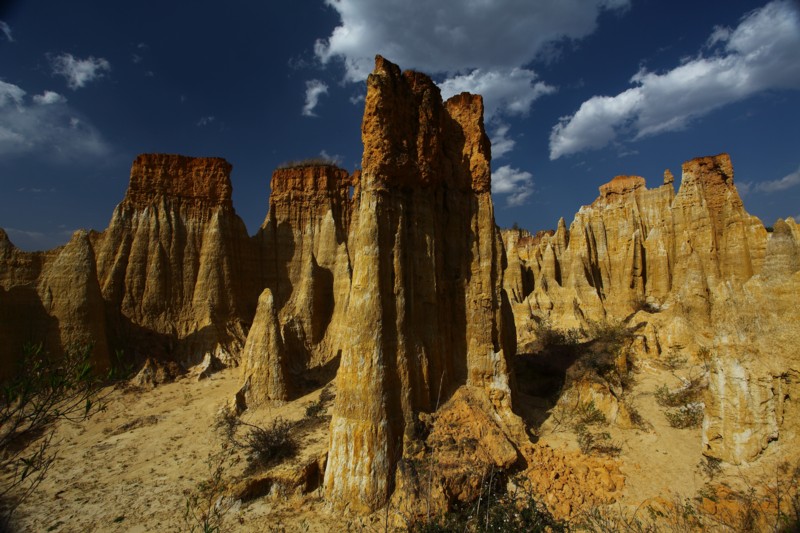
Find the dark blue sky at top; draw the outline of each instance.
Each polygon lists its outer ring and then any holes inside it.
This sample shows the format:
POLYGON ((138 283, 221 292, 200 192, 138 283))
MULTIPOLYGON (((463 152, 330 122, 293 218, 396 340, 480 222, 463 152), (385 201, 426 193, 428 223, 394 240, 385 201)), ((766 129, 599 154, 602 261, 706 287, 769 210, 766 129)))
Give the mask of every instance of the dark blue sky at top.
MULTIPOLYGON (((22 89, 24 96, 0 98, 0 225, 22 249, 47 248, 65 242, 76 228, 105 229, 115 205, 124 197, 131 162, 138 153, 155 152, 224 157, 233 164, 234 206, 253 234, 266 216, 270 174, 282 162, 327 154, 351 170, 360 165, 363 82, 345 81, 347 70, 340 54, 323 63, 314 43, 328 38, 342 21, 339 11, 320 0, 285 2, 69 2, 34 0, 0 3, 0 19, 8 26, 0 34, 0 78, 8 95, 22 89), (68 53, 78 60, 103 58, 109 66, 77 88, 70 88, 65 77, 54 73, 57 58, 68 53), (327 86, 310 116, 303 116, 307 83, 313 79, 327 86), (64 98, 45 110, 34 98, 50 90, 64 98), (88 149, 69 136, 72 128, 92 141, 88 149), (23 129, 38 112, 37 130, 23 129), (61 121, 60 129, 49 126, 48 120, 61 121), (38 130, 55 132, 40 139, 38 130)), ((667 167, 679 178, 681 162, 696 156, 730 152, 746 208, 769 224, 779 217, 800 215, 800 79, 757 90, 708 112, 697 112, 684 127, 635 139, 630 122, 620 123, 618 135, 602 147, 579 149, 551 160, 553 127, 595 96, 615 96, 633 87, 630 79, 642 68, 651 73, 665 73, 700 56, 714 55, 707 42, 717 26, 734 29, 751 10, 763 8, 767 2, 742 1, 674 2, 631 0, 629 7, 597 10, 595 28, 573 39, 555 39, 520 65, 554 90, 533 100, 523 112, 498 113, 486 126, 491 136, 503 125, 514 148, 494 160, 493 170, 507 166, 500 179, 516 176, 495 198, 497 224, 509 227, 514 221, 531 230, 552 228, 562 215, 569 222, 578 208, 596 198, 598 186, 619 174, 639 174, 656 187, 667 167), (528 191, 512 201, 515 186, 528 191)), ((405 64, 385 50, 357 50, 366 57, 381 52, 404 68, 436 64, 437 49, 403 54, 420 65, 405 64)), ((470 71, 458 64, 449 71, 430 72, 438 82, 470 71)), ((420 30, 400 14, 390 24, 408 24, 408 39, 417 39, 420 30)), ((498 45, 498 62, 502 62, 502 43, 498 45)), ((466 33, 482 31, 478 23, 466 33)))

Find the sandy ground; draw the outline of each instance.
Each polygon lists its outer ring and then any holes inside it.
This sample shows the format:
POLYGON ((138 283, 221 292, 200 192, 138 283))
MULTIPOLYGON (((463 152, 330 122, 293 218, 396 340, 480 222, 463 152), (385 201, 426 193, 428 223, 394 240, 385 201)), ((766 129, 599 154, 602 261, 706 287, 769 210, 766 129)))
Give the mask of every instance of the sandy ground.
MULTIPOLYGON (((82 423, 62 423, 56 429, 53 449, 59 455, 38 490, 17 510, 16 523, 19 530, 60 532, 91 531, 130 532, 189 531, 195 523, 184 519, 188 496, 203 481, 209 479, 218 462, 212 456, 219 455, 224 439, 214 428, 215 418, 223 406, 230 403, 239 387, 239 369, 227 369, 201 381, 188 377, 149 390, 109 389, 104 390, 106 409, 82 423)), ((225 513, 223 530, 250 531, 280 531, 290 517, 292 526, 304 530, 304 517, 308 515, 307 523, 341 523, 340 517, 328 514, 317 491, 304 496, 276 496, 258 499, 246 504, 236 504, 225 513), (319 521, 320 512, 327 517, 319 521)), ((279 416, 291 421, 304 418, 306 404, 318 398, 319 390, 287 405, 246 414, 244 420, 266 426, 272 418, 279 416)), ((304 435, 298 459, 324 450, 327 443, 327 424, 323 423, 315 430, 304 435)), ((228 482, 242 474, 244 461, 241 452, 226 455, 224 477, 228 482)))
MULTIPOLYGON (((192 376, 153 389, 107 388, 104 410, 82 423, 63 423, 57 426, 53 446, 59 457, 36 492, 17 510, 16 527, 22 531, 85 532, 98 531, 120 532, 189 531, 195 523, 184 519, 188 496, 203 481, 209 479, 217 463, 208 459, 219 454, 224 438, 213 426, 220 409, 231 402, 238 387, 239 369, 225 369, 200 382, 192 376)), ((675 375, 647 363, 636 373, 635 404, 651 428, 624 430, 610 428, 614 441, 622 445, 620 460, 626 483, 620 504, 632 510, 650 498, 694 497, 709 480, 700 467, 702 456, 700 429, 672 429, 652 394, 661 383, 677 384, 675 375)), ((383 531, 382 512, 370 517, 350 517, 332 512, 322 499, 320 488, 304 494, 281 494, 277 491, 245 503, 236 502, 225 512, 222 531, 383 531)), ((769 474, 785 456, 780 446, 770 448, 756 466, 726 467, 716 480, 732 484, 757 477, 769 480, 769 474)), ((245 420, 264 426, 278 416, 290 421, 304 419, 306 405, 319 398, 319 389, 291 403, 243 415, 245 420)), ((303 430, 300 452, 292 462, 296 465, 323 455, 327 446, 327 419, 322 419, 303 430)), ((573 432, 559 428, 553 430, 553 421, 547 418, 540 428, 540 442, 559 448, 578 449, 573 432)), ((241 452, 225 455, 223 478, 230 485, 243 476, 244 462, 241 452)))

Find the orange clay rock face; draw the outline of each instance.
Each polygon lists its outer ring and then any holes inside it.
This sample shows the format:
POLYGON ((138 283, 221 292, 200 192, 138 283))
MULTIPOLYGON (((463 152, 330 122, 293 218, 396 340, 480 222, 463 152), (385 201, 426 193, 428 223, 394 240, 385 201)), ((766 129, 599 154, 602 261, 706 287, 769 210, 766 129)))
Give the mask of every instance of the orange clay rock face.
POLYGON ((261 254, 261 283, 271 295, 262 294, 254 322, 245 347, 243 380, 246 400, 251 407, 269 400, 285 400, 307 380, 326 381, 332 379, 338 352, 333 332, 343 319, 350 287, 350 260, 348 255, 347 238, 350 225, 350 205, 349 190, 354 180, 347 172, 332 165, 318 165, 278 169, 273 173, 271 184, 272 190, 267 217, 255 238, 261 254))
POLYGON ((502 480, 502 486, 522 498, 530 494, 543 502, 556 518, 569 519, 592 507, 613 502, 620 496, 624 483, 617 461, 587 456, 577 452, 563 452, 547 446, 508 436, 503 423, 498 421, 487 398, 463 386, 433 414, 420 413, 417 428, 418 439, 407 448, 406 456, 399 462, 391 508, 408 522, 423 520, 428 515, 438 516, 458 504, 469 503, 486 496, 486 485, 491 479, 502 480))
POLYGON ((625 483, 624 475, 620 472, 618 461, 584 455, 578 452, 565 452, 538 444, 527 444, 520 447, 520 452, 528 466, 518 479, 519 489, 532 495, 542 495, 543 502, 557 518, 570 519, 577 517, 583 512, 602 505, 615 502, 620 496, 625 483))
POLYGON ((415 438, 415 413, 432 411, 462 386, 468 386, 476 396, 484 396, 498 420, 511 419, 512 386, 508 360, 515 350, 515 336, 502 285, 504 262, 503 244, 494 222, 490 188, 490 147, 482 122, 483 106, 481 97, 462 93, 443 104, 438 87, 427 76, 413 72, 402 73, 397 66, 377 56, 374 72, 369 76, 362 132, 364 153, 351 230, 352 284, 338 344, 343 353, 337 377, 337 395, 332 417, 329 458, 325 478, 326 496, 337 506, 366 512, 384 505, 394 489, 398 461, 409 453, 415 438))
POLYGON ((103 233, 91 235, 97 262, 97 274, 108 312, 110 332, 118 344, 137 353, 128 355, 167 357, 189 363, 195 363, 208 354, 224 362, 235 362, 246 338, 243 326, 254 312, 256 294, 250 286, 255 257, 244 224, 234 211, 231 201, 230 165, 221 158, 194 158, 175 155, 151 154, 138 156, 132 167, 130 183, 125 199, 115 209, 109 227, 103 233))

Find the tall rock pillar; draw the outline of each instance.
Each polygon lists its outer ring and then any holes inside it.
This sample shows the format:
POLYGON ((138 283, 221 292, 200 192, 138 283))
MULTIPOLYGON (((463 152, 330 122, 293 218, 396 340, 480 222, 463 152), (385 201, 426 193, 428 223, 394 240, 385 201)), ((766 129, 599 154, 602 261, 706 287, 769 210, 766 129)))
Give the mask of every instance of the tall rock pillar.
POLYGON ((353 265, 350 297, 340 333, 341 361, 337 377, 337 397, 331 423, 331 443, 325 479, 326 495, 338 506, 367 511, 383 505, 392 491, 395 467, 413 433, 415 411, 432 411, 462 385, 482 389, 499 410, 511 409, 511 389, 508 359, 515 350, 514 322, 501 284, 505 260, 502 242, 494 221, 490 190, 490 144, 483 127, 483 103, 481 97, 463 93, 443 103, 438 87, 427 76, 413 72, 404 72, 378 55, 374 72, 369 76, 362 131, 364 154, 350 237, 350 249, 353 265))

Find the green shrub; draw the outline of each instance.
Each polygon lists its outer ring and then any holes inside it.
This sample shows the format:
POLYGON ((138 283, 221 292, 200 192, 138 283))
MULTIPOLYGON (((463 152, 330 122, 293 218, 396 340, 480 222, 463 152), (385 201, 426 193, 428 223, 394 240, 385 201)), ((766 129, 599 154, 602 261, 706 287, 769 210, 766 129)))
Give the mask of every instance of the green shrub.
POLYGON ((263 427, 243 421, 232 410, 225 409, 220 412, 215 423, 216 429, 222 433, 226 446, 230 445, 235 449, 240 449, 246 451, 249 471, 261 467, 269 467, 296 454, 298 447, 296 440, 292 435, 292 431, 296 424, 285 420, 280 417, 274 419, 269 427, 263 427))
POLYGON ((269 466, 292 456, 296 453, 298 446, 290 434, 293 424, 279 417, 274 419, 270 427, 264 428, 250 424, 244 438, 244 446, 250 455, 249 459, 251 464, 257 464, 261 466, 269 466))
POLYGON ((700 379, 698 378, 692 380, 684 386, 674 391, 670 390, 666 385, 662 385, 657 388, 654 393, 655 398, 658 404, 664 407, 675 407, 684 406, 699 400, 703 389, 700 379))
POLYGON ((310 402, 306 407, 305 412, 305 416, 308 418, 318 418, 322 415, 330 402, 334 398, 334 394, 332 393, 330 385, 327 385, 320 393, 318 400, 310 402))
POLYGON ((505 491, 502 476, 496 475, 483 484, 479 498, 471 503, 458 505, 443 515, 415 521, 408 525, 409 531, 416 533, 480 533, 517 531, 522 532, 551 532, 556 533, 568 531, 568 523, 555 519, 549 511, 531 492, 526 490, 523 494, 514 493, 510 494, 505 491))
POLYGON ((721 471, 721 459, 714 457, 704 456, 701 461, 701 465, 702 469, 706 475, 710 479, 714 479, 721 471))
POLYGON ((50 450, 53 423, 59 420, 78 422, 85 420, 93 413, 103 408, 99 393, 102 383, 91 362, 92 345, 69 348, 62 356, 53 356, 46 351, 41 343, 24 345, 22 356, 12 376, 0 385, 0 467, 8 473, 0 485, 0 531, 7 527, 13 513, 22 501, 37 488, 56 457, 50 450))
POLYGON ((686 364, 688 360, 687 358, 680 355, 679 348, 675 347, 672 347, 669 352, 667 356, 663 359, 662 364, 667 370, 674 371, 683 368, 686 364))
POLYGON ((681 429, 692 428, 696 428, 702 425, 704 414, 704 409, 702 404, 698 403, 692 403, 673 410, 668 410, 664 413, 672 427, 681 429))
POLYGON ((302 159, 286 161, 278 165, 277 169, 287 169, 307 167, 332 166, 338 166, 336 161, 322 157, 311 157, 302 159))
POLYGON ((549 319, 543 319, 538 322, 534 323, 531 329, 543 351, 562 351, 570 352, 578 346, 580 336, 578 331, 573 329, 562 330, 553 326, 549 319))

